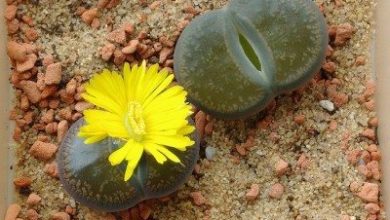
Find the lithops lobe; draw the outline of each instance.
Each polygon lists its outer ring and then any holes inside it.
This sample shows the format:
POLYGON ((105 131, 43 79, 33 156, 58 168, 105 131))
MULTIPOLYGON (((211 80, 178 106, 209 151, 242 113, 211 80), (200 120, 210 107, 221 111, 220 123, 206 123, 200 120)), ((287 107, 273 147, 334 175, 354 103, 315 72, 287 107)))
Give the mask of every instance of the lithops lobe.
POLYGON ((80 128, 84 123, 84 119, 80 119, 71 127, 60 147, 58 156, 59 174, 61 182, 67 192, 79 202, 92 208, 110 212, 117 211, 129 208, 146 199, 162 197, 170 194, 177 190, 187 179, 191 173, 198 158, 199 148, 199 143, 195 132, 191 137, 197 142, 194 146, 183 152, 170 149, 174 153, 181 159, 182 164, 176 164, 169 161, 162 165, 157 164, 154 159, 145 152, 132 178, 128 182, 123 181, 123 174, 126 168, 125 164, 117 166, 111 166, 108 160, 108 156, 121 145, 120 141, 111 139, 107 139, 96 144, 86 145, 83 143, 83 139, 78 138, 77 134, 80 128))
POLYGON ((314 73, 320 69, 321 64, 325 58, 325 53, 328 40, 326 24, 324 19, 316 4, 309 0, 234 0, 222 9, 209 12, 194 19, 184 31, 178 41, 174 55, 175 61, 175 73, 178 80, 188 91, 190 100, 205 111, 218 117, 227 118, 236 118, 257 112, 264 108, 273 97, 283 92, 295 89, 310 79, 314 73))

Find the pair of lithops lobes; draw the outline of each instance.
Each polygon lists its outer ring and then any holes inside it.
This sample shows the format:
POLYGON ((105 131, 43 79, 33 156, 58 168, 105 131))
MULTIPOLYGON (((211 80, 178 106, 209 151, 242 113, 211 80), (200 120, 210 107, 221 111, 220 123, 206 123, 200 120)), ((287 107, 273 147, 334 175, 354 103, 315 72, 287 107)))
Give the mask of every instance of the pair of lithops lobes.
MULTIPOLYGON (((194 19, 181 35, 175 50, 175 73, 178 80, 187 90, 191 101, 210 114, 225 118, 236 118, 257 112, 264 108, 273 97, 283 92, 297 88, 308 80, 320 67, 324 59, 328 39, 324 18, 315 4, 309 0, 235 0, 222 9, 209 12, 194 19)), ((87 145, 76 135, 84 122, 82 118, 71 127, 61 146, 58 159, 61 180, 65 188, 77 201, 90 207, 107 211, 115 211, 131 207, 146 199, 165 196, 177 190, 186 180, 191 173, 198 158, 199 150, 199 142, 195 131, 191 138, 196 142, 194 146, 183 152, 172 150, 182 160, 181 165, 168 162, 160 166, 151 155, 144 153, 140 162, 132 178, 128 182, 122 180, 126 164, 112 167, 108 161, 108 155, 123 145, 119 140, 107 139, 97 144, 87 145)))
POLYGON ((175 149, 170 149, 173 153, 181 159, 181 163, 177 164, 170 161, 165 162, 163 165, 157 163, 153 157, 144 152, 143 156, 132 177, 129 181, 124 181, 123 178, 126 168, 125 162, 118 166, 111 166, 108 160, 110 154, 124 144, 119 140, 108 138, 96 144, 92 144, 88 145, 84 144, 84 139, 77 137, 81 126, 85 123, 83 119, 80 119, 71 126, 60 148, 58 159, 59 171, 60 179, 66 191, 77 201, 92 208, 107 211, 117 211, 129 208, 146 199, 163 197, 172 193, 182 186, 192 172, 195 165, 198 159, 199 149, 199 140, 195 131, 190 138, 195 141, 195 145, 183 152, 175 149))
POLYGON ((307 82, 320 67, 325 58, 325 53, 328 42, 328 37, 325 19, 315 3, 310 0, 234 0, 222 9, 213 11, 197 18, 191 22, 181 35, 174 54, 174 68, 177 80, 188 92, 190 101, 206 112, 220 118, 240 118, 260 111, 278 94, 295 89, 307 82))

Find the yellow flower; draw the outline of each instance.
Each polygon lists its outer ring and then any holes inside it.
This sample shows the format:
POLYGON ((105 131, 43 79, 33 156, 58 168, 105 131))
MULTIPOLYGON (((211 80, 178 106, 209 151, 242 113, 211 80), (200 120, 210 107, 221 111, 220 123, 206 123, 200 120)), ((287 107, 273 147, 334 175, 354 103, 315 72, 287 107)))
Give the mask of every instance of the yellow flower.
POLYGON ((123 74, 107 70, 93 76, 85 86, 85 92, 82 96, 85 100, 95 105, 96 109, 85 110, 84 115, 86 124, 80 129, 79 136, 85 139, 86 144, 96 143, 108 137, 118 138, 126 142, 122 147, 111 153, 108 159, 112 166, 118 165, 126 159, 127 165, 124 180, 128 181, 131 177, 144 152, 151 154, 160 165, 169 160, 180 164, 180 159, 169 150, 173 148, 184 151, 195 143, 188 136, 196 129, 189 124, 187 118, 192 114, 191 107, 186 101, 187 94, 181 86, 171 84, 174 76, 164 69, 159 72, 158 64, 146 68, 145 60, 140 66, 134 65, 131 69, 128 63, 124 64, 123 74))

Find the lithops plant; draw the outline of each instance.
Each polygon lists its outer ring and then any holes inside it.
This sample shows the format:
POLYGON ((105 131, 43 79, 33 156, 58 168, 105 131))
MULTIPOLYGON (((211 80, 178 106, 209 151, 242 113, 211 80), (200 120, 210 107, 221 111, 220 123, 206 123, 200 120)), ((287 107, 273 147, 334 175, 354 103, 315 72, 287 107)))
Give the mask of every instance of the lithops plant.
POLYGON ((174 77, 165 69, 159 70, 159 65, 151 65, 149 69, 144 61, 141 66, 125 64, 122 73, 107 70, 95 75, 84 85, 85 91, 81 96, 96 107, 83 111, 84 117, 72 125, 60 147, 58 158, 60 179, 66 191, 78 201, 90 207, 106 211, 116 211, 129 208, 144 200, 168 195, 177 190, 187 179, 192 172, 198 158, 199 150, 199 143, 195 128, 190 118, 192 107, 186 101, 187 94, 181 86, 171 84, 174 77))
POLYGON ((58 154, 59 176, 64 188, 74 199, 82 204, 95 209, 112 212, 129 208, 144 200, 166 196, 178 190, 190 176, 198 158, 199 150, 199 142, 195 132, 192 135, 192 139, 197 141, 188 151, 171 150, 181 159, 181 163, 176 164, 172 162, 162 165, 158 164, 152 156, 144 154, 132 177, 129 181, 123 181, 123 174, 126 168, 125 164, 113 168, 107 161, 108 156, 122 145, 121 141, 109 138, 94 144, 85 144, 83 139, 76 136, 80 128, 84 123, 84 119, 80 119, 71 126, 61 146, 58 154))
POLYGON ((178 41, 174 55, 174 68, 177 80, 185 87, 189 94, 189 99, 201 109, 208 113, 221 118, 237 118, 255 113, 261 110, 278 94, 295 89, 307 82, 319 69, 324 59, 328 40, 326 24, 322 14, 314 2, 310 0, 234 0, 222 9, 212 11, 196 18, 186 27, 178 41))

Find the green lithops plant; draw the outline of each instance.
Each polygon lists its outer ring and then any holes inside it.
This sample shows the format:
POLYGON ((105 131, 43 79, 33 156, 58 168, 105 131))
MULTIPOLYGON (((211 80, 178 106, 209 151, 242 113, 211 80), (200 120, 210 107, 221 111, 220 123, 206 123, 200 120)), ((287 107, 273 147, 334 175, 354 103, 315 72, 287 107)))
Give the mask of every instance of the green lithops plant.
POLYGON ((90 207, 106 211, 116 211, 129 208, 144 200, 168 195, 179 189, 191 174, 199 156, 199 143, 195 127, 190 117, 192 113, 192 107, 186 100, 187 93, 180 85, 171 85, 174 77, 167 69, 159 70, 158 64, 148 67, 144 61, 141 65, 130 65, 125 63, 122 73, 106 70, 92 76, 90 80, 84 84, 85 91, 81 96, 95 107, 83 111, 84 117, 72 125, 60 147, 58 158, 60 180, 68 193, 81 203, 90 207))
POLYGON ((327 29, 324 17, 314 2, 310 0, 234 0, 222 9, 212 11, 196 18, 186 27, 178 41, 174 55, 175 63, 174 67, 177 80, 185 87, 189 95, 189 99, 201 109, 208 113, 221 118, 237 118, 255 113, 261 110, 278 94, 295 89, 307 82, 320 67, 325 58, 325 53, 328 41, 327 29))
POLYGON ((95 209, 113 212, 129 208, 134 206, 138 203, 147 199, 163 197, 172 193, 179 189, 185 182, 191 174, 198 158, 199 150, 199 142, 195 132, 192 135, 192 139, 197 141, 193 147, 185 151, 177 150, 173 152, 181 159, 181 163, 166 162, 168 163, 160 166, 151 155, 144 154, 132 177, 129 181, 123 181, 123 174, 126 169, 125 164, 113 167, 106 161, 110 154, 122 145, 122 141, 109 138, 94 144, 85 144, 84 139, 77 136, 81 126, 85 123, 83 119, 81 119, 74 123, 67 134, 60 148, 57 161, 59 166, 59 176, 65 190, 77 201, 87 206, 95 209))

